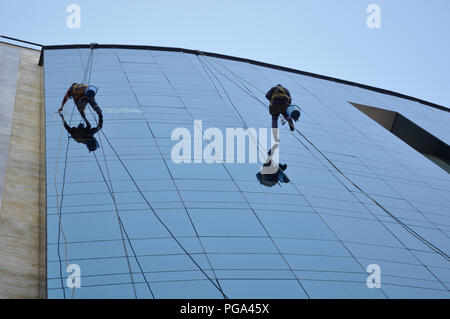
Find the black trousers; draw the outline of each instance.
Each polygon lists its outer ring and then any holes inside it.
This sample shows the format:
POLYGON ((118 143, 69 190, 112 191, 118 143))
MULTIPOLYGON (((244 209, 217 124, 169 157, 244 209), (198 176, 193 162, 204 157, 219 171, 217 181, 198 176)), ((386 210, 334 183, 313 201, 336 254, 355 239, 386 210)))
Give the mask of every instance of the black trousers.
POLYGON ((102 112, 100 108, 94 99, 82 99, 84 100, 79 100, 75 103, 80 114, 87 124, 88 123, 89 123, 85 115, 85 109, 87 104, 89 103, 93 110, 98 114, 99 118, 102 118, 102 112))
MULTIPOLYGON (((272 128, 278 128, 278 119, 280 115, 281 114, 272 114, 272 128)), ((285 110, 285 112, 281 113, 290 124, 292 124, 292 120, 288 115, 285 110)))

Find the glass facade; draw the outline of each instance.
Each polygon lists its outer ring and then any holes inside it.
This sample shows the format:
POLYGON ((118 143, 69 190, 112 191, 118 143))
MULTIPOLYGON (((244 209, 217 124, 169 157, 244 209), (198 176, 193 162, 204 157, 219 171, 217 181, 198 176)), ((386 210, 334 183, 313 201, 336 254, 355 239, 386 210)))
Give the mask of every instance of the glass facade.
MULTIPOLYGON (((90 82, 99 88, 96 99, 103 111, 104 127, 96 136, 100 147, 94 152, 69 138, 56 112, 69 85, 83 80, 89 49, 61 49, 44 50, 46 119, 48 298, 417 298, 449 298, 450 276, 450 178, 448 173, 354 107, 350 102, 398 112, 445 143, 450 142, 450 113, 409 100, 353 86, 244 62, 164 50, 99 48, 94 50, 90 82), (254 178, 262 163, 174 163, 171 151, 177 141, 171 139, 172 132, 179 127, 194 131, 194 120, 202 120, 203 129, 219 128, 225 136, 226 128, 270 127, 270 119, 264 93, 279 82, 289 89, 294 103, 302 107, 302 116, 296 126, 300 132, 291 133, 285 124, 280 130, 280 158, 289 165, 286 172, 292 182, 268 189, 254 178), (81 273, 81 288, 71 289, 67 284, 69 263, 79 265, 81 273), (379 288, 368 288, 368 266, 379 265, 381 284, 379 288)), ((70 100, 65 107, 65 119, 75 127, 82 119, 70 100)), ((95 124, 89 105, 85 114, 95 124)))

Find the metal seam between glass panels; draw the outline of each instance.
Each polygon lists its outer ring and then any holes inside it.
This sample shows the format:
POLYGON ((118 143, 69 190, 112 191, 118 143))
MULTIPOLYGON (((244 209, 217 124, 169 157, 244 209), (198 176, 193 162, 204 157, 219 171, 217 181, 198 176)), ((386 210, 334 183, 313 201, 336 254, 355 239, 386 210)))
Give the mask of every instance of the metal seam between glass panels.
MULTIPOLYGON (((293 185, 295 189, 301 197, 305 199, 312 210, 320 217, 322 221, 334 235, 338 240, 341 244, 347 251, 350 255, 361 267, 364 271, 364 268, 357 258, 355 257, 351 251, 342 241, 328 224, 322 217, 321 215, 313 206, 293 182, 291 182, 293 185)), ((235 107, 234 105, 233 105, 235 109, 242 121, 245 127, 249 128, 248 127, 243 118, 235 107)), ((231 104, 232 102, 230 98, 226 92, 222 84, 220 84, 226 94, 230 102, 231 104)), ((387 294, 382 290, 381 290, 386 297, 388 298, 387 294)), ((219 82, 220 83, 220 80, 213 74, 219 82)), ((198 56, 197 56, 199 61, 201 61, 200 57, 198 56)), ((213 73, 211 70, 209 72, 213 73)))
MULTIPOLYGON (((173 224, 174 227, 187 227, 189 220, 194 232, 180 229, 180 233, 175 235, 177 239, 183 240, 183 245, 193 243, 191 240, 197 240, 198 244, 187 249, 197 258, 204 256, 205 263, 209 261, 209 267, 203 263, 200 269, 192 269, 176 270, 189 263, 184 259, 180 260, 180 265, 176 266, 177 259, 170 262, 166 271, 157 266, 153 267, 151 262, 159 263, 166 259, 150 259, 155 258, 177 258, 185 254, 179 253, 170 245, 165 250, 160 248, 153 252, 150 247, 166 242, 157 240, 171 240, 171 236, 163 236, 158 227, 158 234, 144 233, 135 227, 135 223, 145 211, 145 204, 135 200, 140 191, 127 190, 130 180, 123 177, 123 172, 117 172, 117 167, 120 167, 120 160, 113 159, 115 155, 102 146, 103 159, 107 168, 109 179, 108 185, 106 174, 104 182, 106 186, 118 183, 110 193, 117 200, 116 209, 126 220, 130 219, 128 240, 138 247, 140 251, 135 251, 135 258, 145 259, 141 273, 145 278, 138 277, 135 282, 138 296, 146 295, 142 290, 145 285, 146 273, 152 277, 149 283, 157 285, 156 292, 157 296, 161 288, 167 296, 167 288, 164 283, 172 285, 178 283, 192 284, 197 294, 201 294, 200 287, 207 288, 208 278, 198 279, 202 271, 215 273, 213 279, 217 284, 223 283, 223 291, 230 291, 231 298, 238 292, 233 286, 242 286, 236 282, 258 281, 255 287, 266 282, 272 282, 275 286, 277 280, 285 282, 289 287, 298 280, 285 276, 292 272, 297 272, 302 282, 306 284, 304 292, 312 293, 312 297, 317 295, 319 287, 328 287, 327 282, 334 283, 343 288, 332 290, 344 292, 347 287, 356 287, 355 293, 366 293, 360 287, 364 286, 364 268, 360 262, 379 262, 382 266, 389 262, 394 267, 392 271, 387 268, 385 284, 386 296, 395 296, 396 290, 390 290, 395 287, 405 297, 409 288, 418 288, 417 293, 421 294, 420 289, 427 291, 431 294, 442 294, 447 291, 439 289, 439 285, 448 286, 449 282, 444 274, 448 270, 443 263, 433 262, 431 258, 434 254, 420 246, 410 244, 409 237, 397 238, 397 243, 389 239, 375 242, 372 237, 366 239, 364 236, 353 235, 342 238, 339 234, 334 232, 335 227, 343 222, 358 225, 362 222, 376 222, 385 226, 389 233, 394 236, 400 231, 389 225, 396 225, 372 209, 376 207, 362 198, 362 192, 348 188, 346 184, 329 169, 329 165, 324 165, 323 161, 312 154, 311 159, 317 158, 315 162, 311 161, 294 160, 294 156, 306 153, 302 151, 293 151, 289 158, 292 158, 293 163, 288 162, 292 170, 301 172, 311 170, 324 176, 324 181, 329 179, 327 172, 337 179, 338 184, 325 185, 321 181, 317 182, 309 179, 301 180, 300 186, 295 185, 273 193, 264 189, 252 189, 247 187, 253 182, 246 174, 235 180, 237 172, 227 170, 221 171, 214 169, 214 175, 207 179, 203 173, 195 177, 199 178, 191 184, 192 173, 181 174, 166 165, 166 169, 169 175, 167 178, 161 178, 166 174, 144 174, 144 176, 135 176, 142 190, 147 194, 152 194, 151 199, 156 211, 168 218, 176 217, 180 224, 173 224), (252 213, 256 217, 261 214, 264 219, 259 221, 269 237, 262 235, 257 228, 250 229, 248 234, 230 230, 225 231, 215 234, 207 229, 207 220, 216 215, 221 219, 244 203, 252 210, 242 207, 245 214, 232 215, 235 221, 245 218, 249 218, 252 213), (296 235, 294 231, 286 232, 278 230, 273 235, 271 229, 275 226, 273 218, 275 212, 286 221, 293 219, 306 222, 310 220, 308 216, 317 215, 321 217, 332 217, 333 226, 328 225, 329 232, 318 230, 312 232, 313 236, 306 234, 296 235), (293 261, 295 265, 289 265, 290 269, 277 267, 278 263, 271 259, 267 265, 266 269, 260 269, 252 262, 248 269, 239 268, 241 255, 247 258, 269 256, 280 254, 284 256, 308 258, 306 259, 289 259, 289 263, 293 261), (277 201, 288 200, 278 209, 273 206, 265 207, 257 203, 258 198, 271 195, 277 201), (393 255, 398 250, 398 258, 384 258, 380 255, 372 256, 360 253, 366 248, 386 251, 393 255), (330 258, 338 260, 355 260, 360 266, 360 272, 355 268, 345 269, 346 262, 334 262, 319 258, 330 258), (288 248, 296 245, 300 247, 312 245, 312 247, 331 247, 323 250, 314 251, 310 249, 304 251, 288 248), (278 253, 267 245, 266 239, 283 245, 278 253), (305 264, 303 260, 316 257, 321 266, 315 269, 309 261, 305 264), (197 192, 217 197, 206 201, 196 195, 197 192), (145 186, 153 182, 171 186, 158 188, 145 186), (303 200, 297 208, 291 197, 296 195, 303 200), (402 274, 394 270, 400 267, 414 267, 402 274), (234 245, 242 240, 244 247, 237 249, 233 249, 234 245), (184 219, 178 214, 184 210, 189 219, 184 219), (318 192, 321 186, 326 191, 322 194, 314 193, 317 188, 318 192), (313 273, 324 274, 323 280, 318 279, 313 273), (209 181, 214 184, 210 189, 203 187, 209 181), (414 274, 417 266, 425 269, 417 271, 417 278, 414 274), (346 273, 361 277, 342 277, 346 273), (351 244, 347 250, 332 248, 340 246, 344 248, 351 244), (436 276, 428 276, 425 272, 428 266, 430 275, 439 274, 436 276), (275 271, 276 276, 271 276, 270 272, 264 274, 265 271, 275 271), (329 233, 334 233, 335 240, 330 240, 329 233), (165 199, 163 195, 166 191, 171 193, 165 199), (247 271, 253 275, 248 277, 243 271, 247 271), (408 250, 412 258, 406 258, 408 250), (358 205, 366 211, 361 213, 358 205), (254 251, 250 251, 251 246, 258 249, 254 251), (145 176, 156 176, 150 180, 145 176), (343 196, 346 191, 351 197, 343 196), (333 273, 340 276, 333 279, 333 273), (312 281, 321 283, 311 285, 312 281), (303 192, 303 185, 308 188, 303 192), (238 198, 241 193, 243 201, 238 198), (213 215, 204 214, 211 211, 213 215), (221 185, 227 185, 222 190, 221 185), (172 273, 181 275, 171 276, 172 273), (134 234, 135 229, 140 232, 134 234), (175 199, 177 193, 179 200, 175 199), (229 263, 223 262, 230 259, 229 263), (170 202, 172 197, 174 202, 170 202)), ((127 126, 135 132, 136 140, 121 136, 116 133, 108 137, 116 148, 125 155, 119 155, 127 161, 126 165, 133 169, 140 167, 146 160, 149 165, 154 159, 160 168, 160 160, 164 162, 170 158, 167 149, 170 145, 169 139, 160 133, 166 131, 173 124, 182 126, 189 125, 188 118, 192 120, 203 106, 202 104, 195 108, 195 98, 197 90, 193 89, 195 94, 187 95, 187 89, 193 86, 184 86, 182 81, 186 77, 186 73, 174 73, 177 69, 177 65, 183 65, 182 72, 192 72, 195 79, 194 85, 199 82, 199 88, 209 85, 212 89, 197 98, 203 101, 210 99, 217 100, 217 95, 221 100, 226 96, 220 93, 213 79, 214 73, 209 74, 202 62, 194 63, 201 56, 178 53, 179 57, 175 55, 161 55, 162 51, 153 52, 147 51, 148 55, 152 57, 152 66, 148 68, 153 70, 153 66, 157 67, 152 80, 164 75, 173 93, 163 93, 170 97, 177 98, 180 102, 183 116, 177 117, 181 121, 159 120, 167 116, 162 112, 140 103, 144 82, 135 82, 128 80, 129 89, 135 90, 134 97, 142 113, 142 116, 121 116, 126 119, 121 121, 120 116, 107 114, 107 133, 122 124, 127 126), (146 124, 148 129, 155 129, 155 133, 149 138, 143 136, 142 123, 146 124), (142 152, 146 144, 151 152, 142 152), (176 78, 180 74, 184 74, 182 79, 176 78), (217 93, 216 97, 212 97, 213 91, 217 93), (170 81, 175 78, 174 84, 170 81)), ((59 212, 68 222, 92 220, 96 223, 104 219, 108 226, 112 221, 108 212, 113 212, 115 203, 105 201, 108 190, 103 191, 100 187, 103 180, 89 176, 81 176, 75 179, 72 175, 62 183, 57 183, 58 187, 65 186, 64 197, 68 197, 64 202, 64 213, 59 212), (86 197, 86 203, 82 200, 86 197)), ((419 202, 412 203, 397 191, 398 186, 389 191, 374 195, 377 201, 401 214, 402 220, 419 232, 439 231, 448 239, 444 200, 435 201, 435 205, 426 210, 421 209, 426 207, 428 200, 424 198, 418 198, 419 202)), ((114 260, 125 260, 127 254, 117 253, 121 239, 119 232, 104 231, 98 236, 79 237, 81 232, 77 231, 77 237, 68 238, 68 243, 73 253, 71 260, 94 266, 91 262, 104 264, 114 260), (94 255, 88 251, 93 252, 105 248, 105 254, 94 255), (81 253, 80 249, 87 249, 86 254, 81 253)), ((87 294, 91 291, 104 291, 101 287, 109 287, 111 293, 123 291, 132 294, 131 287, 133 279, 124 283, 124 277, 113 277, 127 275, 134 276, 140 273, 137 269, 126 273, 125 269, 116 267, 108 271, 93 270, 85 272, 87 294)), ((358 157, 352 155, 353 160, 343 161, 336 160, 339 166, 345 166, 343 170, 347 173, 355 159, 359 164, 348 174, 368 178, 367 183, 373 178, 383 181, 395 180, 396 178, 389 179, 388 174, 381 175, 381 169, 385 164, 381 161, 382 157, 376 158, 374 162, 367 163, 358 157), (375 170, 375 166, 381 167, 375 170)), ((416 177, 414 173, 409 179, 401 170, 402 174, 398 174, 400 186, 404 184, 410 184, 409 188, 415 189, 423 181, 423 187, 432 190, 445 192, 446 179, 442 177, 434 182, 431 178, 423 179, 416 177)), ((71 143, 75 150, 70 152, 67 164, 72 168, 92 166, 93 162, 81 152, 75 143, 71 143)), ((102 62, 101 68, 105 69, 110 57, 116 56, 117 61, 120 55, 125 57, 125 61, 132 61, 135 55, 130 50, 123 55, 120 49, 114 49, 109 52, 104 49, 101 58, 94 63, 94 70, 98 61, 102 62)), ((46 163, 50 167, 59 159, 51 155, 56 153, 54 146, 57 141, 49 135, 47 149, 49 156, 46 163)), ((274 70, 266 71, 255 65, 249 66, 257 72, 250 71, 250 75, 254 77, 261 75, 260 83, 264 82, 269 83, 268 77, 274 70)), ((137 68, 119 61, 120 65, 114 64, 112 74, 114 79, 119 79, 117 66, 121 68, 121 73, 128 77, 128 72, 137 68)), ((354 127, 347 140, 342 140, 342 143, 353 143, 368 135, 354 127)), ((48 219, 53 223, 58 216, 56 209, 50 202, 56 195, 48 193, 49 209, 48 219)), ((241 118, 242 125, 247 126, 246 121, 239 113, 245 102, 238 101, 238 105, 234 107, 236 119, 241 118)), ((290 78, 306 91, 309 87, 304 82, 298 82, 294 74, 284 74, 283 78, 290 78)), ((310 91, 311 98, 320 98, 318 102, 328 108, 327 102, 316 91, 310 91)), ((386 166, 391 169, 401 165, 408 172, 412 167, 396 159, 396 163, 386 166)), ((51 269, 48 278, 53 283, 66 277, 57 275, 51 269)), ((230 99, 243 99, 246 93, 242 94, 232 88, 230 99)), ((134 71, 133 79, 143 80, 146 68, 139 71, 134 71)), ((51 231, 52 235, 49 239, 48 248, 57 246, 55 232, 51 231)), ((118 99, 125 101, 129 99, 130 93, 121 89, 118 99)), ((58 264, 58 259, 53 255, 48 257, 49 267, 55 269, 53 265, 58 264)), ((54 131, 57 127, 57 122, 47 117, 48 128, 54 131)), ((153 100, 152 95, 147 95, 143 101, 166 101, 162 99, 153 100)), ((51 296, 62 289, 52 284, 51 296)), ((53 82, 47 82, 46 86, 56 93, 55 86, 51 86, 53 82)), ((225 110, 221 104, 217 114, 225 114, 225 110)), ((229 62, 241 72, 243 71, 236 62, 229 62)), ((204 291, 207 296, 214 293, 209 289, 204 291)), ((225 95, 228 88, 234 84, 226 84, 227 88, 223 88, 225 95)), ((61 57, 54 61, 62 62, 67 58, 61 57)), ((53 60, 50 56, 46 61, 47 66, 53 60)), ((51 80, 64 77, 55 74, 51 80)), ((314 134, 312 125, 307 134, 314 134)), ((137 61, 144 60, 139 52, 137 61)), ((234 222, 226 223, 227 230, 234 222)), ((71 224, 66 224, 70 234, 71 224)), ((101 77, 106 78, 109 73, 107 72, 101 77)), ((50 95, 46 94, 49 99, 55 99, 50 95)), ((382 151, 390 155, 390 150, 382 151)), ((253 283, 249 283, 246 287, 252 287, 253 283)), ((98 104, 103 105, 100 97, 98 104)), ((229 108, 229 103, 222 100, 229 108)), ((53 66, 47 74, 52 73, 53 66)), ((338 160, 342 157, 335 155, 338 160)), ((84 296, 82 289, 79 293, 84 296)), ((50 107, 49 101, 46 108, 50 107)), ((325 147, 325 152, 330 151, 325 147)), ((234 113, 231 109, 229 114, 234 113)), ((279 283, 282 287, 286 285, 279 283)), ((289 293, 293 291, 290 287, 289 293)), ((347 121, 344 119, 338 121, 347 121)), ((320 218, 325 225, 324 220, 320 218)), ((317 223, 316 219, 312 220, 317 223)))
MULTIPOLYGON (((180 246, 188 255, 192 260, 200 269, 211 282, 211 280, 209 277, 200 267, 190 255, 178 241, 175 237, 171 236, 178 242, 180 246)), ((214 285, 221 293, 225 299, 226 298, 227 298, 226 294, 223 291, 218 280, 216 275, 214 271, 213 272, 214 276, 218 286, 214 285)), ((124 72, 126 78, 136 100, 139 106, 141 107, 138 99, 131 84, 125 71, 122 67, 122 72, 124 72)), ((203 250, 204 250, 203 244, 202 244, 195 227, 187 210, 186 208, 185 210, 186 212, 193 228, 197 236, 197 238, 201 245, 203 250)), ((159 147, 155 137, 148 121, 145 117, 145 113, 143 112, 145 120, 149 129, 150 133, 156 144, 159 151, 159 147)), ((176 185, 168 167, 161 152, 160 153, 161 157, 163 160, 168 171, 172 181, 174 185, 176 185)), ((120 65, 122 66, 122 63, 120 60, 119 56, 116 54, 117 59, 120 65)), ((183 202, 183 200, 181 196, 178 191, 180 200, 183 202)), ((210 262, 208 258, 208 263, 209 261, 211 268, 212 266, 210 262)))
MULTIPOLYGON (((355 196, 360 202, 367 210, 367 211, 371 212, 374 217, 395 237, 396 237, 399 242, 409 251, 409 248, 388 228, 373 214, 371 210, 367 208, 367 207, 359 198, 355 196)), ((424 267, 443 285, 443 287, 447 288, 445 284, 421 261, 411 252, 411 253, 423 266, 424 267)), ((347 188, 348 192, 353 194, 353 192, 349 189, 347 187, 327 166, 324 165, 342 184, 345 188, 347 188)), ((213 66, 214 69, 220 73, 226 78, 239 87, 235 82, 230 79, 221 72, 219 71, 213 66)), ((306 148, 313 154, 311 150, 295 136, 296 139, 306 148)), ((249 93, 247 94, 252 95, 254 95, 252 94, 250 89, 246 88, 249 93)), ((237 80, 245 87, 246 87, 238 78, 237 80)), ((319 149, 319 151, 329 162, 329 160, 322 154, 319 149)), ((308 90, 304 88, 307 92, 309 92, 308 90)), ((443 231, 438 228, 438 230, 443 231)), ((201 58, 197 56, 199 59, 201 58)), ((315 97, 314 95, 310 93, 312 95, 315 97)), ((258 100, 256 97, 254 98, 258 100)), ((319 160, 318 158, 319 162, 322 162, 319 160)), ((295 184, 293 184, 294 186, 295 188, 295 184)), ((434 224, 433 225, 437 228, 434 224)))

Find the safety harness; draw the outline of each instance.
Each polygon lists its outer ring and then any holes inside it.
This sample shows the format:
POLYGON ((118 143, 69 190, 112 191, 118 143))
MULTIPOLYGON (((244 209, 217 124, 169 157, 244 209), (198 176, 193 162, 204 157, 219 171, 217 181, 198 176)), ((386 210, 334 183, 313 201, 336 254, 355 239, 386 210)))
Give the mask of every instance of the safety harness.
POLYGON ((278 85, 275 90, 271 97, 271 99, 270 101, 272 105, 275 101, 276 104, 281 103, 287 103, 289 102, 291 98, 290 97, 282 86, 278 85))
POLYGON ((73 84, 71 91, 71 95, 75 102, 78 101, 79 98, 85 95, 86 90, 88 87, 88 85, 86 84, 75 84, 74 86, 73 84))

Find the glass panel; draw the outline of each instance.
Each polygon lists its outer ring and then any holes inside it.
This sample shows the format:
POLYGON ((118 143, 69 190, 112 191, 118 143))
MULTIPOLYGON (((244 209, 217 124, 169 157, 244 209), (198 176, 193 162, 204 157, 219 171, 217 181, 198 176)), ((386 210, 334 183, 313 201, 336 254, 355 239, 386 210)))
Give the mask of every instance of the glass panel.
MULTIPOLYGON (((88 81, 83 72, 91 51, 87 49, 45 50, 45 91, 46 113, 48 298, 70 298, 72 290, 67 287, 66 263, 80 265, 82 286, 74 291, 74 298, 224 298, 220 289, 230 298, 449 298, 450 267, 447 260, 438 252, 449 253, 450 220, 448 214, 450 176, 413 149, 399 144, 395 137, 354 108, 349 101, 401 112, 448 144, 448 115, 417 103, 339 83, 240 62, 167 51, 98 48, 94 52, 90 83, 99 87, 96 99, 103 112, 103 128, 95 134, 99 147, 91 153, 85 143, 69 138, 56 112, 67 89, 75 81, 88 81), (279 82, 290 90, 294 103, 302 107, 302 115, 293 134, 286 126, 280 126, 280 157, 288 166, 285 172, 291 182, 268 187, 260 184, 256 178, 263 162, 251 163, 193 163, 195 144, 200 143, 201 154, 211 139, 194 135, 194 120, 202 120, 202 133, 212 127, 220 132, 226 156, 226 128, 269 128, 271 124, 265 93, 279 82), (174 146, 181 141, 170 139, 176 128, 189 132, 187 151, 191 163, 176 163, 171 156, 174 146), (381 267, 382 288, 370 289, 366 286, 367 268, 371 263, 381 267)), ((85 123, 71 99, 64 108, 65 118, 70 128, 85 123)), ((99 120, 88 105, 85 114, 93 126, 99 120)), ((247 139, 247 145, 265 147, 255 140, 247 139)), ((229 148, 237 152, 236 144, 229 148)))

